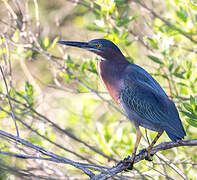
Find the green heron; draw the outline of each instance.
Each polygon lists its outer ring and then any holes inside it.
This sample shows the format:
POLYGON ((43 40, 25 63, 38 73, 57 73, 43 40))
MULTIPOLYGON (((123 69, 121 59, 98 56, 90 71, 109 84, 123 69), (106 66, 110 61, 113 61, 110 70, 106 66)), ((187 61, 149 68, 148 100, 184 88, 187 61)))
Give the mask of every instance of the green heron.
POLYGON ((109 92, 111 96, 115 101, 123 110, 127 116, 130 121, 134 123, 136 130, 136 140, 135 145, 133 149, 131 158, 128 160, 132 168, 138 146, 140 142, 142 135, 139 126, 158 132, 158 133, 150 145, 146 148, 147 154, 146 160, 151 160, 151 156, 150 152, 152 148, 164 131, 166 131, 167 134, 172 141, 177 141, 183 139, 186 134, 181 121, 177 110, 174 103, 170 100, 162 88, 158 83, 149 73, 139 66, 131 63, 127 60, 121 52, 119 48, 112 42, 108 40, 104 39, 95 39, 88 42, 59 41, 60 44, 82 48, 95 53, 102 58, 98 60, 97 69, 99 74, 109 92))

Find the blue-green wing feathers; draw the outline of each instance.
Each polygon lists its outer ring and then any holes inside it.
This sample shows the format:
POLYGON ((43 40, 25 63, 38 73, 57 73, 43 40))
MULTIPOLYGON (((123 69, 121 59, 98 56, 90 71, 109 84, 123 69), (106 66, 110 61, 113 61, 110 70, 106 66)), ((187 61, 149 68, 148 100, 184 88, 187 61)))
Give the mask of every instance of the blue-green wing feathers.
POLYGON ((132 64, 127 70, 124 75, 126 75, 124 78, 124 87, 121 92, 121 100, 127 108, 134 112, 139 116, 155 126, 160 128, 166 131, 171 140, 175 141, 183 138, 186 134, 183 127, 176 108, 173 102, 169 100, 167 96, 163 90, 157 82, 144 70, 138 66, 132 64))

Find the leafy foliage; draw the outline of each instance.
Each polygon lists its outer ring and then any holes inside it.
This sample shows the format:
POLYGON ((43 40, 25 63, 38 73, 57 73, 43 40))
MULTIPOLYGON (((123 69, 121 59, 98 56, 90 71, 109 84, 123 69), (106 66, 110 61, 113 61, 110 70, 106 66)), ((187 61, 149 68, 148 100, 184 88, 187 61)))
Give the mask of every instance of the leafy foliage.
MULTIPOLYGON (((6 12, 2 12, 2 18, 0 26, 3 30, 0 39, 0 55, 1 65, 5 72, 20 131, 23 138, 68 158, 88 162, 105 164, 107 166, 113 166, 115 162, 111 159, 121 160, 132 152, 136 135, 135 129, 125 117, 111 99, 99 78, 96 70, 97 56, 77 49, 73 49, 56 45, 58 39, 86 41, 96 38, 106 38, 118 45, 129 61, 140 65, 153 75, 174 102, 180 111, 180 115, 187 133, 186 139, 196 138, 197 118, 197 51, 196 47, 197 39, 197 21, 196 4, 192 1, 176 0, 143 2, 139 1, 111 0, 78 1, 74 3, 70 0, 53 2, 49 1, 24 1, 11 3, 6 1, 0 5, 2 9, 9 7, 6 12), (100 153, 91 148, 96 147, 100 153)), ((184 147, 164 151, 154 158, 154 163, 146 162, 135 164, 136 171, 123 174, 131 178, 142 179, 150 179, 150 172, 155 179, 175 178, 192 179, 197 172, 197 163, 196 147, 184 147)), ((51 173, 56 179, 60 178, 60 174, 77 177, 82 177, 80 172, 71 167, 55 166, 51 163, 51 169, 41 173, 35 172, 29 166, 46 169, 45 165, 33 160, 16 163, 17 159, 12 158, 12 163, 6 159, 3 160, 10 166, 16 166, 20 169, 25 169, 38 177, 44 176, 51 177, 49 171, 58 168, 56 172, 51 173)), ((0 84, 0 115, 1 119, 0 128, 14 134, 15 127, 10 115, 10 111, 3 80, 0 84)), ((1 146, 5 145, 4 151, 25 153, 35 155, 35 152, 29 152, 23 147, 17 147, 3 139, 1 146)), ((144 137, 140 149, 148 145, 148 141, 144 137)), ((147 136, 151 140, 155 137, 155 133, 150 131, 147 136)), ((167 136, 163 135, 159 142, 169 141, 167 136)), ((7 172, 0 168, 0 174, 7 172)))

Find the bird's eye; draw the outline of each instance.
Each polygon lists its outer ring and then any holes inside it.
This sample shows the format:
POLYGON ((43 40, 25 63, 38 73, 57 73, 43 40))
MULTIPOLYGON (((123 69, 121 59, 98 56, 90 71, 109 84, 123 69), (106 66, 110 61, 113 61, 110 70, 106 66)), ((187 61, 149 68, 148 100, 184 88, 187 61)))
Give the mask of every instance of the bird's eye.
POLYGON ((99 43, 95 46, 97 46, 97 48, 101 48, 102 45, 99 43))

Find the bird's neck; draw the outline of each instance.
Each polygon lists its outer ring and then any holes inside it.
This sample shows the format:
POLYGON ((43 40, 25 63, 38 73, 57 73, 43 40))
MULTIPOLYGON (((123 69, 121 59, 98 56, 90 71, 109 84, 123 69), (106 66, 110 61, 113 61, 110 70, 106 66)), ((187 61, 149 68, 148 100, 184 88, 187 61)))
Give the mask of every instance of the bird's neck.
POLYGON ((121 74, 130 63, 123 57, 123 59, 122 60, 116 59, 118 60, 105 60, 107 59, 98 60, 99 70, 98 68, 99 74, 99 75, 104 76, 106 78, 115 77, 121 75, 121 74))
MULTIPOLYGON (((99 60, 97 66, 97 68, 98 72, 106 87, 113 99, 118 103, 119 96, 121 89, 122 80, 123 80, 122 76, 125 69, 130 63, 125 59, 120 59, 118 60, 113 60, 115 61, 109 60, 99 60)), ((122 58, 124 58, 123 56, 122 58)))

